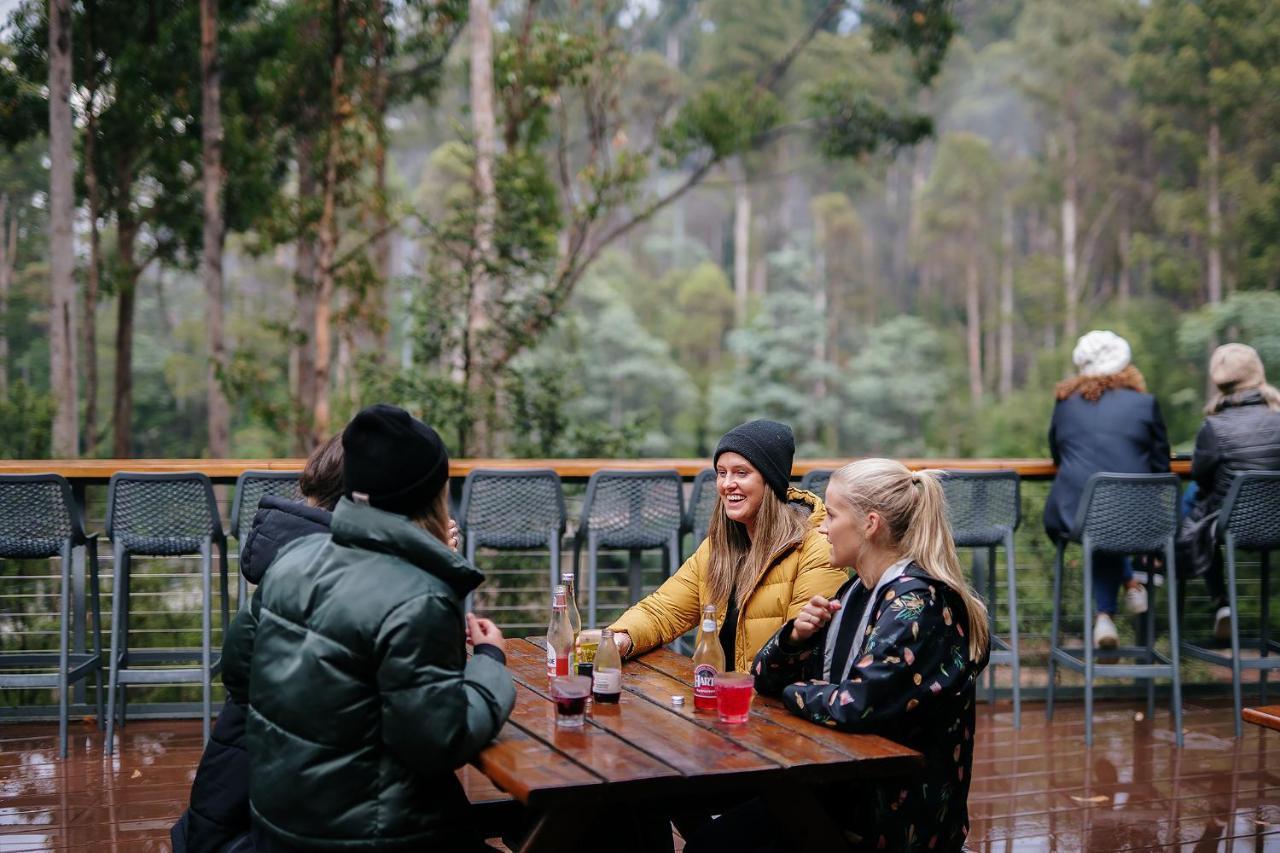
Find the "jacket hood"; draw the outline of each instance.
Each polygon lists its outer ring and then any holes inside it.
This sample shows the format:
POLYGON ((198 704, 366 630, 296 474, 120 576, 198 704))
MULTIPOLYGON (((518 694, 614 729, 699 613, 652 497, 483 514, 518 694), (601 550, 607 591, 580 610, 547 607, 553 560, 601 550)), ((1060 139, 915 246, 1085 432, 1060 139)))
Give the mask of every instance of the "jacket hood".
POLYGON ((1212 404, 1209 413, 1214 414, 1230 408, 1258 405, 1264 405, 1276 410, 1275 398, 1275 389, 1270 386, 1264 386, 1222 396, 1212 404))
POLYGON ((825 504, 822 498, 812 492, 792 487, 787 489, 787 502, 789 506, 808 511, 808 526, 812 529, 816 529, 826 518, 825 504))
POLYGON ((341 546, 356 548, 397 556, 444 581, 461 597, 471 592, 484 580, 484 575, 469 564, 466 559, 404 516, 384 511, 368 505, 359 505, 344 496, 334 510, 331 528, 334 543, 341 546))
POLYGON ((267 570, 281 549, 292 541, 308 535, 328 533, 332 516, 328 511, 302 502, 292 501, 276 496, 267 496, 262 498, 241 552, 240 567, 242 575, 255 585, 260 583, 267 570))

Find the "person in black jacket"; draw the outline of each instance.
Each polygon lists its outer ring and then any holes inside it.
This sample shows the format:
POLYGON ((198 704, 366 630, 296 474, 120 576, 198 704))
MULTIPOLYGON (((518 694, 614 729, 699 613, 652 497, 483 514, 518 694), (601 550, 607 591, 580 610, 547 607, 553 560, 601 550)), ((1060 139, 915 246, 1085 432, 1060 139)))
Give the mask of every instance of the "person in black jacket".
MULTIPOLYGON (((1071 531, 1086 481, 1095 473, 1162 473, 1170 471, 1170 452, 1165 426, 1156 397, 1147 393, 1143 376, 1131 362, 1130 344, 1110 331, 1092 331, 1079 339, 1072 358, 1080 374, 1059 384, 1048 438, 1052 457, 1058 469, 1045 505, 1043 526, 1054 541, 1065 538, 1071 531)), ((1092 560, 1096 610, 1094 640, 1098 648, 1113 648, 1119 643, 1113 617, 1117 611, 1117 593, 1122 584, 1126 587, 1125 604, 1130 613, 1145 613, 1147 606, 1146 589, 1133 578, 1128 557, 1097 553, 1092 560)))
MULTIPOLYGON (((1230 343, 1216 349, 1210 358, 1209 373, 1216 390, 1206 407, 1207 416, 1197 435, 1192 464, 1192 477, 1198 488, 1196 500, 1187 518, 1192 523, 1202 520, 1219 510, 1236 474, 1243 472, 1280 470, 1280 391, 1267 383, 1261 359, 1253 348, 1239 343, 1230 343)), ((1213 539, 1195 539, 1196 550, 1211 552, 1193 554, 1192 565, 1202 572, 1215 607, 1214 634, 1221 641, 1230 637, 1230 611, 1226 592, 1221 554, 1213 539)))
MULTIPOLYGON (((250 825, 249 802, 249 765, 244 740, 246 704, 228 695, 202 756, 192 787, 190 805, 170 832, 175 853, 207 853, 253 850, 248 837, 250 825)), ((305 502, 297 502, 274 496, 262 498, 241 551, 240 571, 250 583, 258 586, 282 546, 308 535, 329 532, 331 511, 343 493, 341 435, 335 435, 316 449, 309 458, 299 479, 299 488, 305 502)))

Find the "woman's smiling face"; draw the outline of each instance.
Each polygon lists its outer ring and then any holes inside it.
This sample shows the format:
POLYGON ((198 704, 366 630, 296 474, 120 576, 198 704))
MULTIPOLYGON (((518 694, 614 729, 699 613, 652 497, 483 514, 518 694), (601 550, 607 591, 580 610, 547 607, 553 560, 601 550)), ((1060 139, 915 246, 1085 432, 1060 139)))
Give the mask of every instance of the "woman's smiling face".
POLYGON ((753 524, 762 504, 767 487, 761 474, 745 457, 733 452, 724 452, 716 462, 716 477, 717 489, 726 515, 729 519, 749 526, 753 524))

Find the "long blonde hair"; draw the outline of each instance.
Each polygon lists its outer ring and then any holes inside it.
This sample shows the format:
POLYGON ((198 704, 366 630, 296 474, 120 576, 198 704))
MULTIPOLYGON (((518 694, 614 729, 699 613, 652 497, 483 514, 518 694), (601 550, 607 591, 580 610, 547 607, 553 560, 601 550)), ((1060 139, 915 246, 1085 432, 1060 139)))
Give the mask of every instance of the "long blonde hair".
POLYGON ((913 472, 896 460, 871 458, 849 464, 833 473, 828 490, 828 496, 834 488, 855 508, 864 514, 874 510, 884 519, 890 546, 922 567, 925 572, 950 586, 963 600, 968 616, 969 659, 977 661, 989 644, 988 614, 984 603, 972 590, 961 568, 947 516, 945 495, 936 471, 928 470, 913 472))
POLYGON ((807 518, 779 498, 771 489, 767 489, 756 517, 754 539, 747 536, 746 526, 727 517, 718 491, 708 530, 710 553, 708 564, 707 585, 712 601, 719 608, 726 607, 731 593, 737 593, 739 608, 743 605, 741 593, 754 588, 769 567, 774 556, 788 546, 803 540, 807 527, 807 518))

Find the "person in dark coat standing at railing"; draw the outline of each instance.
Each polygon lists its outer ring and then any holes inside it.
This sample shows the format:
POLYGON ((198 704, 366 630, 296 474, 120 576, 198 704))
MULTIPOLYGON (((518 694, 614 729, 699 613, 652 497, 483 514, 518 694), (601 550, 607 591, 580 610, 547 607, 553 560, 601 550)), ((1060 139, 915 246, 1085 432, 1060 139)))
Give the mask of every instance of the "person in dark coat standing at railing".
POLYGON ((247 690, 251 833, 255 850, 486 850, 471 820, 468 800, 453 770, 474 758, 503 727, 515 703, 515 685, 505 665, 505 639, 494 623, 464 611, 464 600, 484 577, 450 547, 447 453, 438 433, 398 407, 379 404, 360 411, 343 432, 344 496, 335 508, 329 535, 307 536, 283 548, 249 607, 229 630, 223 664, 224 682, 234 694, 247 690))
MULTIPOLYGON (((1192 465, 1192 477, 1198 487, 1197 499, 1184 523, 1184 528, 1197 526, 1219 511, 1236 475, 1243 472, 1280 470, 1280 391, 1267 383, 1263 363, 1254 348, 1240 343, 1230 343, 1216 349, 1210 360, 1209 371, 1215 390, 1206 407, 1207 416, 1197 436, 1192 465)), ((1230 638, 1230 616, 1221 553, 1210 530, 1210 535, 1192 538, 1192 572, 1202 572, 1215 608, 1214 632, 1219 641, 1230 638)))
MULTIPOLYGON (((172 829, 171 838, 175 853, 206 853, 253 850, 249 837, 249 764, 244 739, 247 697, 231 694, 223 705, 200 761, 192 787, 190 805, 172 829)), ((343 487, 341 435, 335 435, 312 452, 300 477, 299 487, 304 503, 269 495, 261 500, 241 552, 240 571, 251 584, 259 585, 278 552, 286 545, 309 534, 328 533, 332 510, 341 496, 343 487)))
MULTIPOLYGON (((1047 534, 1057 542, 1071 532, 1086 482, 1095 473, 1162 473, 1170 471, 1170 456, 1166 428, 1156 398, 1147 392, 1144 377, 1132 363, 1130 346, 1123 338, 1109 331, 1092 331, 1080 338, 1072 354, 1078 375, 1059 383, 1048 439, 1053 460, 1058 469, 1045 505, 1044 524, 1047 534)), ((1124 584, 1126 609, 1133 614, 1144 613, 1148 607, 1146 589, 1134 580, 1129 559, 1118 555, 1093 554, 1093 575, 1096 611, 1093 637, 1098 648, 1113 648, 1119 643, 1113 617, 1117 612, 1117 591, 1124 584)))

